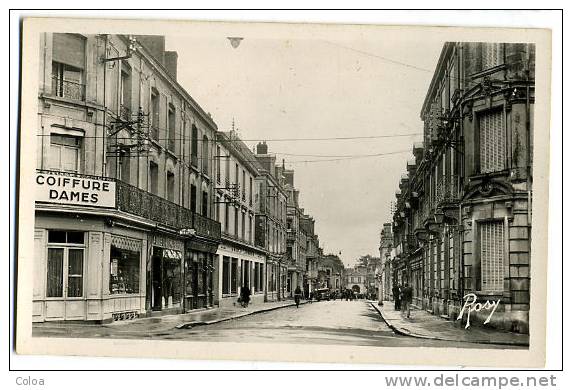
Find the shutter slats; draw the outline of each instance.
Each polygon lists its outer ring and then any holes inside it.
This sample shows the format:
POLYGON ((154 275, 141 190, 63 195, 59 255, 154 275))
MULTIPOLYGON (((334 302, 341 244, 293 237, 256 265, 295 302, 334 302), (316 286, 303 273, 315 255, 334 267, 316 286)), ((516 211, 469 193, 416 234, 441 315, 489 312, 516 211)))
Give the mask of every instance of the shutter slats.
POLYGON ((482 223, 480 226, 481 246, 481 276, 482 284, 481 291, 502 292, 504 288, 503 284, 504 280, 504 227, 502 221, 482 223))
POLYGON ((480 117, 479 127, 480 135, 480 159, 481 173, 501 171, 505 168, 506 152, 505 146, 506 144, 506 135, 504 129, 502 117, 503 113, 502 110, 490 113, 484 114, 480 117))

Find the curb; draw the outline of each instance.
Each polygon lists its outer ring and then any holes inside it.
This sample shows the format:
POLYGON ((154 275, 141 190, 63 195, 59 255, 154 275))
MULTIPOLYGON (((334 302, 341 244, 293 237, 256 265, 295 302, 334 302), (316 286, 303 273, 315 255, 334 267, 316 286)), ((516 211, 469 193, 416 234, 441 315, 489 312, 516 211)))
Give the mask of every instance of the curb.
POLYGON ((414 333, 402 328, 400 328, 394 325, 386 319, 382 311, 373 303, 369 302, 372 307, 378 312, 383 320, 386 324, 394 333, 405 336, 423 339, 444 341, 453 342, 457 342, 479 344, 501 345, 512 346, 524 346, 529 347, 529 343, 515 342, 496 342, 488 340, 460 340, 448 338, 444 338, 433 336, 428 336, 414 333))
MULTIPOLYGON (((179 329, 190 329, 194 327, 201 326, 210 325, 214 324, 228 321, 252 315, 276 310, 288 307, 296 306, 294 302, 285 305, 267 308, 263 308, 259 310, 254 311, 245 313, 241 313, 236 315, 224 318, 217 319, 209 321, 194 321, 180 324, 175 326, 174 328, 179 329)), ((307 304, 307 300, 303 302, 300 302, 300 305, 307 304)))

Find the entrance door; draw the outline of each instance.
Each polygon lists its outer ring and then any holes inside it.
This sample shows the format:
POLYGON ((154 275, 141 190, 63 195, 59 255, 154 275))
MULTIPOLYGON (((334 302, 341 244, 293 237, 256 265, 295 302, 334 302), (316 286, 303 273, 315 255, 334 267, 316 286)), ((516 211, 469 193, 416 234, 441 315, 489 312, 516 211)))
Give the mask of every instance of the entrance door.
POLYGON ((153 252, 152 261, 152 271, 151 275, 152 279, 152 283, 151 287, 152 291, 152 297, 151 304, 152 310, 156 310, 160 311, 162 308, 162 258, 159 248, 154 248, 153 252))
POLYGON ((84 249, 71 247, 53 247, 49 246, 47 256, 46 311, 46 320, 81 320, 86 318, 86 311, 84 297, 84 249))

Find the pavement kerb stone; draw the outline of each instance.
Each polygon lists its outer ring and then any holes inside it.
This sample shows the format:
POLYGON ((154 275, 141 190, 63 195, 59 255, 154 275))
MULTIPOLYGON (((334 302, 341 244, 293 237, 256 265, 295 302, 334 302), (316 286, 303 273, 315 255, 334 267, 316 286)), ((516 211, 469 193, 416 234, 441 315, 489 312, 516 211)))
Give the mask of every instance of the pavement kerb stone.
MULTIPOLYGON (((215 319, 210 321, 193 321, 179 324, 173 327, 179 329, 187 329, 192 328, 198 326, 210 325, 214 324, 228 321, 252 315, 271 311, 287 307, 295 306, 294 302, 283 305, 266 308, 263 308, 249 312, 245 313, 241 313, 227 317, 215 319)), ((306 304, 308 301, 300 302, 300 305, 306 304)))
POLYGON ((393 324, 384 316, 383 311, 378 308, 373 302, 369 302, 372 307, 379 313, 381 317, 390 329, 396 333, 402 335, 406 336, 424 339, 445 341, 454 342, 474 343, 479 344, 492 344, 496 345, 519 346, 529 346, 529 343, 515 342, 508 342, 484 340, 467 340, 447 338, 443 337, 429 336, 414 333, 402 327, 398 327, 393 324))

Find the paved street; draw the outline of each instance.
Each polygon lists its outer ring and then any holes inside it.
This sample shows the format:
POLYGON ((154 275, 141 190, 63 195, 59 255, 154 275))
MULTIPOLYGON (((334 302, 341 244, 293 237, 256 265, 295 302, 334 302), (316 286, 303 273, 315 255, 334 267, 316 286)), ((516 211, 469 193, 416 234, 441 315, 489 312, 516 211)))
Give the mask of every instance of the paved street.
POLYGON ((419 339, 395 334, 385 323, 377 311, 366 301, 338 301, 306 303, 297 309, 291 306, 272 311, 245 316, 241 318, 215 324, 197 326, 186 329, 177 329, 172 321, 169 326, 157 327, 150 326, 146 329, 119 324, 86 326, 85 324, 43 324, 34 327, 34 336, 127 338, 132 339, 159 339, 194 340, 220 342, 255 342, 274 343, 349 345, 394 347, 451 347, 474 348, 508 348, 501 346, 419 339))

